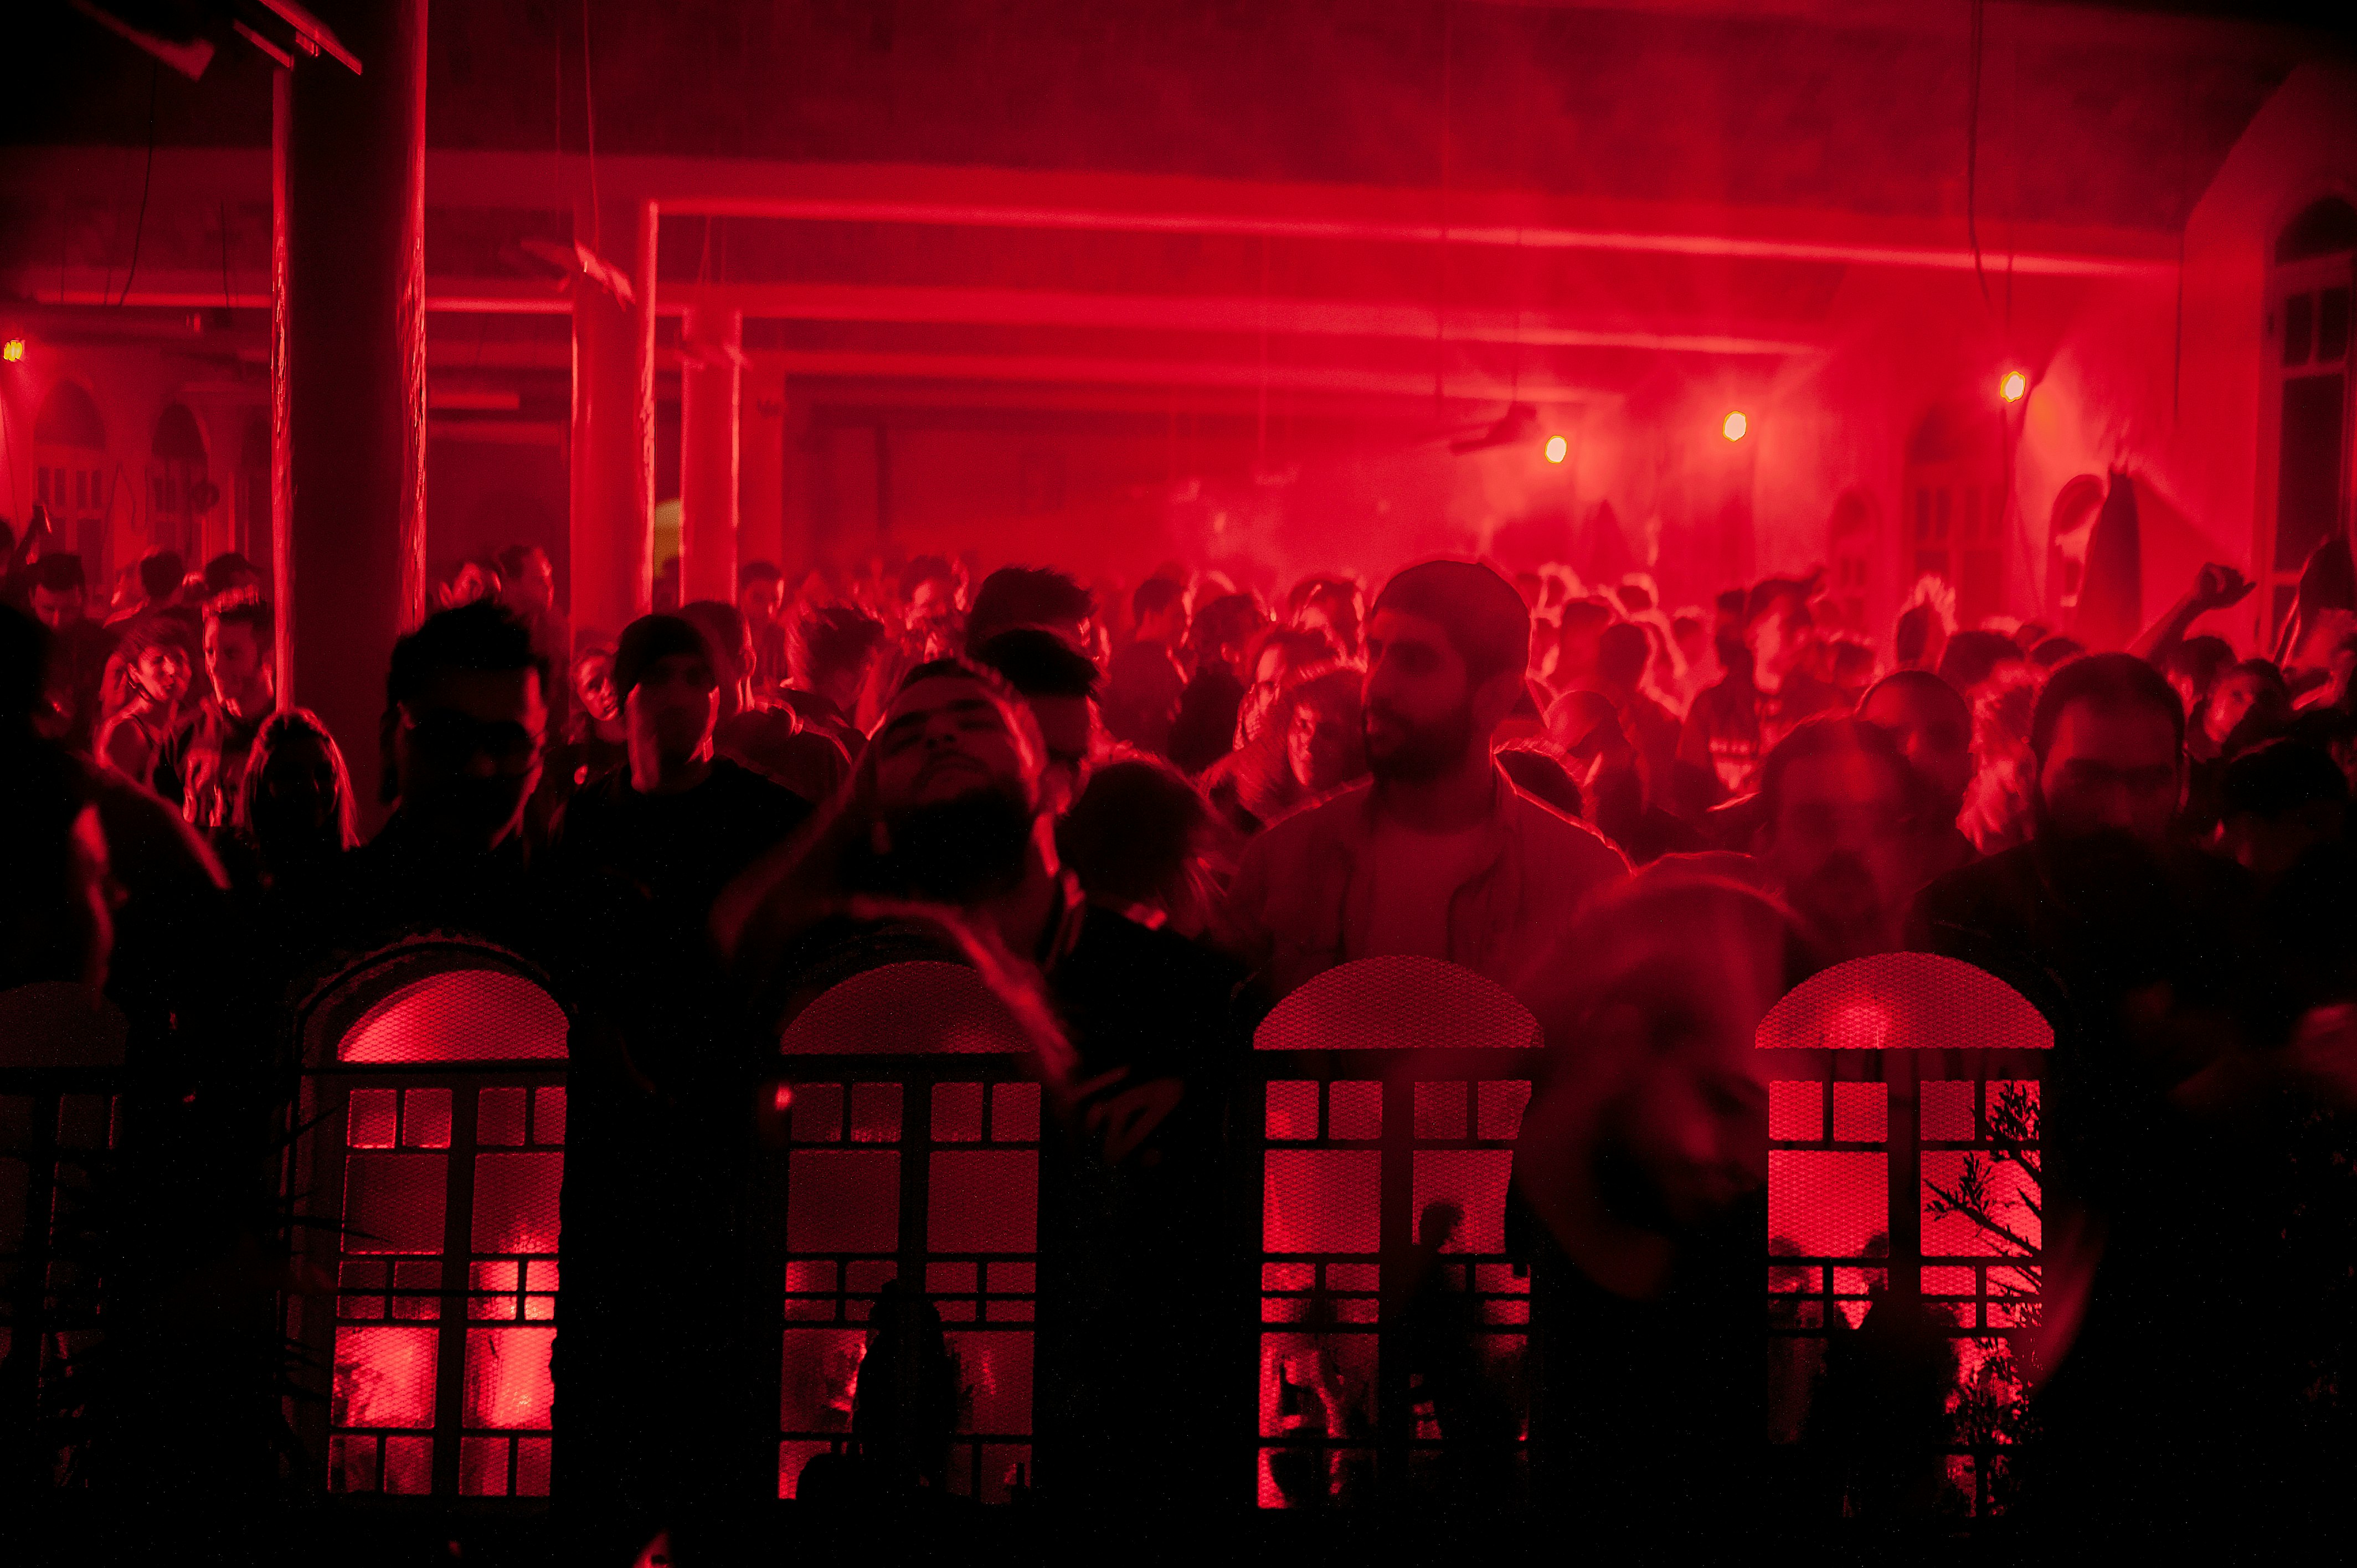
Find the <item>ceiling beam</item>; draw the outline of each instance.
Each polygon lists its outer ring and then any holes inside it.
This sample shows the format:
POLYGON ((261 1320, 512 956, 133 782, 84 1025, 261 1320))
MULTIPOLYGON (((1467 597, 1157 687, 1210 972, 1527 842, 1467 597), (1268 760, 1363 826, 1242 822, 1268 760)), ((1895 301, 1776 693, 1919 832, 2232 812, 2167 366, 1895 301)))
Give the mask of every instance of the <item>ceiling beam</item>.
MULTIPOLYGON (((1366 369, 1209 361, 1154 360, 1058 355, 1014 356, 882 352, 857 350, 771 350, 748 353, 754 366, 791 378, 824 378, 851 380, 980 381, 1259 390, 1433 400, 1436 390, 1431 375, 1366 369)), ((1511 397, 1533 404, 1586 404, 1619 398, 1620 390, 1526 379, 1515 382, 1471 370, 1449 375, 1445 394, 1451 402, 1504 403, 1511 397)))

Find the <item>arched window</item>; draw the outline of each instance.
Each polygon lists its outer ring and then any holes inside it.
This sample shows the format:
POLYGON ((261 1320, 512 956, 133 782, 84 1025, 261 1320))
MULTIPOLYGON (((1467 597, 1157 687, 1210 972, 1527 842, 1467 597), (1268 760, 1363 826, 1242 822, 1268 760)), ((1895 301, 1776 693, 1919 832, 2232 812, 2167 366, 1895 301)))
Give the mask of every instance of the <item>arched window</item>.
POLYGON ((1910 585, 1927 574, 1943 577, 1955 591, 1958 625, 1969 628, 2006 609, 2005 535, 2007 525, 2004 433, 1996 412, 1969 400, 1958 400, 1932 408, 1910 435, 1902 479, 1901 577, 1910 585))
POLYGON ((326 1454, 330 1491, 472 1497, 545 1496, 553 1457, 551 1355, 558 1327, 559 1202, 564 1175, 568 1018, 542 972, 512 953, 470 941, 422 937, 369 957, 312 992, 296 1012, 303 1074, 286 1186, 296 1213, 297 1261, 309 1278, 334 1281, 335 1294, 292 1298, 287 1330, 333 1378, 328 1408, 308 1414, 306 1434, 326 1454))
POLYGON ((166 405, 154 427, 148 472, 150 542, 155 547, 176 550, 195 568, 205 557, 199 519, 219 499, 208 478, 208 456, 205 441, 194 415, 185 405, 177 403, 166 405))
POLYGON ((2007 1448, 2019 1434, 2024 1372, 2013 1360, 2008 1334, 2035 1322, 2040 1290, 2040 1078, 2054 1034, 2038 1010, 2003 982, 1968 964, 1928 954, 1895 953, 1855 960, 1825 971, 1789 993, 1760 1024, 1757 1036, 1770 1079, 1768 1289, 1770 1441, 1798 1444, 1834 1340, 1857 1330, 1883 1303, 1945 1323, 1953 1357, 1946 1476, 1955 1503, 1972 1513, 2002 1511, 2010 1487, 2007 1448))
POLYGON ((59 381, 44 400, 35 421, 36 496, 82 556, 85 575, 94 596, 102 596, 107 581, 106 529, 112 498, 105 424, 88 392, 70 381, 59 381))
POLYGON ((795 1498, 812 1459, 851 1448, 863 1367, 881 1345, 903 1372, 933 1367, 939 1378, 896 1377, 867 1419, 893 1432, 920 1466, 946 1452, 946 1488, 989 1504, 1028 1481, 1033 1433, 1034 1326, 1038 1284, 1041 1090, 1023 1071, 1034 1042, 975 971, 957 963, 922 961, 888 964, 826 990, 783 1029, 775 1099, 785 1149, 768 1176, 766 1212, 780 1216, 782 1299, 778 1497, 795 1498))
POLYGON ((1257 1497, 1261 1508, 1304 1508, 1412 1495, 1443 1446, 1468 1434, 1448 1432, 1437 1393, 1414 1371, 1403 1314, 1386 1321, 1380 1304, 1434 1291, 1456 1295, 1479 1325, 1471 1364, 1485 1393, 1517 1408, 1527 1339, 1529 1283, 1506 1258, 1505 1200, 1540 1032, 1531 1015, 1501 989, 1470 972, 1435 959, 1395 957, 1361 960, 1327 972, 1286 997, 1256 1031, 1245 1110, 1259 1126, 1260 1300, 1257 1497), (1442 1244, 1443 1206, 1454 1206, 1457 1222, 1442 1244), (1437 1260, 1416 1250, 1426 1240, 1440 1244, 1437 1260))
POLYGON ((2262 449, 2262 472, 2273 481, 2271 504, 2262 504, 2255 552, 2262 580, 2262 642, 2269 646, 2291 613, 2300 570, 2318 545, 2348 527, 2351 400, 2349 391, 2352 269, 2357 266, 2357 208, 2336 197, 2312 203, 2285 226, 2274 249, 2267 289, 2267 396, 2263 419, 2272 423, 2273 453, 2262 449))

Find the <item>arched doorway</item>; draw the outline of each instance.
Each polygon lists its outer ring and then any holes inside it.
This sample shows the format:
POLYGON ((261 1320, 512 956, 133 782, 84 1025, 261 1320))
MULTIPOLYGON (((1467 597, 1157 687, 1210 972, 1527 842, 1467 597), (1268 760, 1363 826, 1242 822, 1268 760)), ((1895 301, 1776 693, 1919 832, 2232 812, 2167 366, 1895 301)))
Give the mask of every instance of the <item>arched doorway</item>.
POLYGON ((1917 425, 1909 441, 1901 491, 1906 524, 1902 531, 1902 580, 1911 583, 1927 574, 1939 575, 1954 588, 1958 626, 1971 628, 2006 607, 2005 532, 2007 525, 2004 433, 1996 409, 1953 399, 1932 408, 1917 425))
POLYGON ((108 579, 106 525, 112 499, 105 425, 93 401, 82 386, 62 380, 52 388, 37 414, 34 434, 37 499, 47 509, 57 530, 81 553, 94 601, 102 602, 108 579))
POLYGON ((166 405, 154 428, 148 472, 150 546, 178 551, 192 569, 201 565, 205 554, 200 519, 220 499, 208 476, 208 456, 203 435, 191 411, 178 403, 166 405))
POLYGON ((2261 506, 2253 554, 2263 585, 2261 645, 2270 647, 2294 606, 2299 571, 2318 544, 2348 527, 2350 402, 2348 391, 2353 269, 2357 271, 2357 208, 2341 198, 2325 198, 2306 207, 2280 231, 2273 251, 2267 292, 2269 381, 2263 418, 2274 420, 2273 441, 2262 440, 2262 469, 2274 480, 2273 504, 2261 506))

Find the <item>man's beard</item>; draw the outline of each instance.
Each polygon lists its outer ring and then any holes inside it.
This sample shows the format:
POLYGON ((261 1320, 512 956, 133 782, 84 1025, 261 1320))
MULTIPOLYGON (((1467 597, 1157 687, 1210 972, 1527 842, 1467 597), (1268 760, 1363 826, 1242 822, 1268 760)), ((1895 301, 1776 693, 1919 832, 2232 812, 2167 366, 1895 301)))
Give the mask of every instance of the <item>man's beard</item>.
POLYGON ((1370 771, 1376 779, 1388 781, 1421 782, 1440 777, 1463 760, 1472 745, 1474 725, 1471 705, 1467 703, 1439 719, 1426 723, 1414 723, 1393 708, 1370 703, 1362 723, 1370 771), (1373 721, 1380 715, 1399 736, 1388 751, 1379 749, 1373 721))
POLYGON ((1018 790, 999 783, 947 800, 910 807, 886 819, 890 845, 876 861, 877 890, 929 902, 966 908, 1011 890, 1022 878, 1034 829, 1034 812, 1018 790))

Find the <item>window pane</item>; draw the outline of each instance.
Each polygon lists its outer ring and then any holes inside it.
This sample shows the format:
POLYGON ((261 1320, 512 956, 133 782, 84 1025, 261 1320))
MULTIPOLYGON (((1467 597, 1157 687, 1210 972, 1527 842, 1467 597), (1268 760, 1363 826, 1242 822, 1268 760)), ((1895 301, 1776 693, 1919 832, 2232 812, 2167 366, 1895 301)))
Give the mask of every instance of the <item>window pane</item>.
POLYGON ((351 1148, 391 1148, 396 1144, 398 1092, 391 1090, 362 1089, 353 1090, 349 1099, 347 1123, 347 1144, 351 1148))
POLYGON ((479 1095, 476 1141, 479 1145, 496 1146, 522 1145, 525 1140, 527 1090, 520 1088, 484 1089, 479 1095))
POLYGON ((1375 1252, 1379 1245, 1378 1199, 1381 1155, 1375 1151, 1271 1150, 1265 1152, 1264 1251, 1280 1253, 1314 1252, 1375 1252))
POLYGON ((1036 1249, 1038 1155, 1033 1151, 939 1152, 931 1155, 928 1196, 928 1250, 938 1252, 1029 1252, 1036 1249))
POLYGON ((557 1153, 479 1154, 475 1160, 475 1190, 471 1233, 471 1247, 479 1253, 554 1253, 557 1251, 564 1156, 557 1153))
POLYGON ((1032 1337, 1026 1331, 961 1330, 945 1336, 968 1394, 959 1432, 1004 1435, 1026 1435, 1031 1432, 1032 1337))
POLYGON ((1454 1203, 1463 1215, 1448 1251, 1500 1252, 1504 1250, 1503 1223, 1505 1197, 1513 1158, 1510 1150, 1418 1150, 1414 1153, 1413 1206, 1419 1240, 1423 1240, 1423 1218, 1431 1204, 1454 1203))
POLYGON ((865 1354, 866 1334, 859 1328, 792 1328, 784 1329, 780 1425, 786 1432, 849 1432, 858 1370, 865 1354))
POLYGON ((364 1326, 339 1327, 336 1334, 331 1420, 336 1426, 424 1428, 434 1424, 437 1330, 428 1327, 364 1326))
POLYGON ((932 1087, 931 1097, 931 1138, 936 1142, 979 1142, 982 1135, 983 1085, 979 1083, 942 1083, 932 1087))
POLYGON ((443 1243, 447 1160, 438 1155, 355 1153, 346 1164, 345 1251, 356 1253, 432 1253, 440 1251, 443 1243))
POLYGON ((1770 1155, 1769 1223, 1771 1251, 1801 1256, 1865 1257, 1869 1238, 1888 1235, 1888 1211, 1885 1154, 1770 1150, 1770 1155))
POLYGON ((899 1247, 899 1155, 888 1151, 796 1150, 790 1155, 788 1190, 788 1249, 796 1252, 891 1252, 899 1247))
POLYGON ((462 1423, 469 1428, 548 1429, 553 1393, 550 1361, 556 1330, 533 1327, 469 1328, 467 1337, 462 1423))

